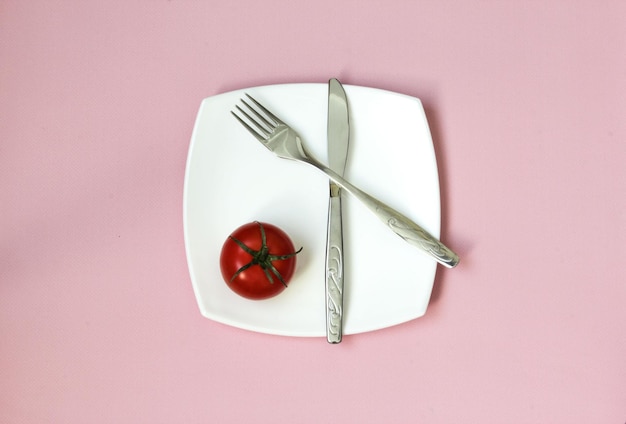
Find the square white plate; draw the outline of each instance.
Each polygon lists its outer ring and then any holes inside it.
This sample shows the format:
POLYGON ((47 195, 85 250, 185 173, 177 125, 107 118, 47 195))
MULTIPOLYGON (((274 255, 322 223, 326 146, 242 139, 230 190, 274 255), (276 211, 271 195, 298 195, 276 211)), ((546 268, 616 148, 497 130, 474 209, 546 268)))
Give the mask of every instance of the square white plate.
MULTIPOLYGON (((325 251, 328 198, 328 179, 314 167, 276 157, 245 130, 230 113, 246 91, 300 133, 310 153, 326 163, 327 84, 285 84, 250 88, 216 95, 202 100, 189 148, 184 190, 184 235, 191 280, 202 316, 225 324, 253 331, 290 336, 325 336, 325 251), (240 225, 255 220, 269 222, 289 233, 296 248, 305 248, 298 256, 296 272, 288 288, 275 298, 259 301, 247 300, 232 292, 222 280, 219 264, 221 246, 230 233, 240 225)), ((406 95, 365 87, 344 85, 350 108, 351 139, 345 178, 360 188, 400 211, 438 238, 440 230, 440 199, 437 166, 430 131, 420 100, 406 95)), ((346 193, 343 198, 345 267, 344 308, 344 334, 352 334, 384 328, 423 316, 428 306, 437 264, 387 229, 373 214, 346 193)))

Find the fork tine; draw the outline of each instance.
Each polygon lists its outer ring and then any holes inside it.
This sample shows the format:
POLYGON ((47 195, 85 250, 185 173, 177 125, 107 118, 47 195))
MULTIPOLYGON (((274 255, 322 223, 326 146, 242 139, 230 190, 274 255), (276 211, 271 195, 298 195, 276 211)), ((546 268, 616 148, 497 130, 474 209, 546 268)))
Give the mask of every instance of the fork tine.
MULTIPOLYGON (((236 107, 239 111, 242 114, 257 128, 257 132, 267 137, 270 135, 274 127, 270 125, 261 118, 266 125, 265 126, 260 122, 248 113, 248 112, 237 105, 236 107)), ((255 116, 258 116, 258 113, 251 109, 255 116)), ((245 105, 249 108, 251 106, 245 105)))
MULTIPOLYGON (((267 139, 267 138, 263 136, 260 134, 255 130, 245 121, 235 113, 236 112, 231 111, 231 114, 256 138, 263 143, 265 143, 267 139)), ((237 108, 241 110, 238 106, 237 108)))
MULTIPOLYGON (((257 119, 255 119, 249 114, 244 111, 239 107, 240 111, 244 113, 246 117, 256 124, 257 126, 261 127, 266 126, 263 128, 265 133, 265 129, 272 131, 276 128, 278 124, 270 121, 264 116, 256 110, 256 109, 243 99, 240 99, 241 101, 247 108, 257 119)), ((269 133, 265 135, 269 135, 269 133)))
POLYGON ((245 93, 246 96, 264 113, 273 120, 274 120, 276 124, 284 124, 282 121, 267 109, 260 103, 251 96, 249 94, 245 93))

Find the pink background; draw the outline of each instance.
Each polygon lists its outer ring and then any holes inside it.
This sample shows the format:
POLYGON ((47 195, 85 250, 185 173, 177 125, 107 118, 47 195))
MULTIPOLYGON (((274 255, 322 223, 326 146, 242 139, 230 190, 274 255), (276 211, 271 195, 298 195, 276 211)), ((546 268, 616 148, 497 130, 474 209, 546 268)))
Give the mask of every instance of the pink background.
POLYGON ((626 170, 626 3, 621 1, 290 1, 3 1, 0 11, 0 423, 325 423, 421 422, 426 423, 626 423, 626 170), (431 305, 425 317, 381 331, 346 337, 341 345, 328 345, 324 339, 298 339, 250 333, 201 318, 187 271, 182 232, 182 193, 187 148, 201 99, 233 89, 283 82, 324 82, 335 76, 345 83, 383 88, 422 98, 431 127, 441 172, 444 241, 460 253, 462 264, 454 270, 439 269, 431 305))

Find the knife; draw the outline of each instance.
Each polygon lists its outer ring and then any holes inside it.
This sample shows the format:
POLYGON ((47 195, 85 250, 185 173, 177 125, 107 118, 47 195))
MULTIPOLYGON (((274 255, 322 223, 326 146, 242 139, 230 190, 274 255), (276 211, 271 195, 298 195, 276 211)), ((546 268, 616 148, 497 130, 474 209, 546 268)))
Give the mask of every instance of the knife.
MULTIPOLYGON (((343 327, 344 258, 343 247, 341 196, 341 188, 331 180, 329 184, 330 196, 329 201, 326 258, 326 319, 327 341, 333 344, 340 343, 342 339, 343 327)), ((328 103, 327 142, 329 168, 339 175, 343 176, 347 160, 350 133, 348 104, 345 92, 340 82, 336 79, 329 80, 328 103)))

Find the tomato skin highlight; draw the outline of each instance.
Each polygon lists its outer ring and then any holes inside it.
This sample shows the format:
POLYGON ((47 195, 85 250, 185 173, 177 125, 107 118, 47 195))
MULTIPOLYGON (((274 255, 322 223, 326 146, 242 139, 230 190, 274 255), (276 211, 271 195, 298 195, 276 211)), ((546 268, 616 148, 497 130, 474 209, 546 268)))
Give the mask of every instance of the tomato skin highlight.
POLYGON ((240 269, 248 264, 253 260, 253 256, 242 248, 233 238, 238 240, 250 249, 257 251, 262 250, 262 234, 260 224, 264 230, 269 254, 278 256, 294 254, 295 250, 293 243, 287 234, 277 226, 267 223, 252 222, 243 225, 233 231, 223 244, 220 256, 220 268, 223 279, 231 290, 243 297, 254 300, 268 299, 281 293, 292 278, 296 267, 296 255, 282 260, 275 260, 271 262, 285 283, 284 285, 273 272, 268 270, 274 282, 270 282, 263 268, 258 264, 254 264, 236 274, 240 269))

